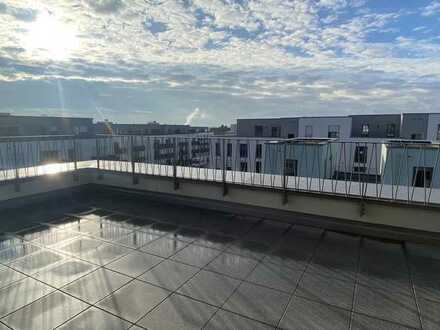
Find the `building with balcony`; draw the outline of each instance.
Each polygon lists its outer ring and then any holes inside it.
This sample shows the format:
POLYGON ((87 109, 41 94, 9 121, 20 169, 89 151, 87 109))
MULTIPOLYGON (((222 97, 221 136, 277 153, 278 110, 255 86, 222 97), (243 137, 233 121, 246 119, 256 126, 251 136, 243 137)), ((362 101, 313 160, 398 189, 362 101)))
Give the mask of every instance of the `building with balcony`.
POLYGON ((400 137, 401 117, 403 117, 399 114, 373 114, 369 115, 352 115, 352 125, 351 138, 372 138, 383 139, 396 138, 400 137))

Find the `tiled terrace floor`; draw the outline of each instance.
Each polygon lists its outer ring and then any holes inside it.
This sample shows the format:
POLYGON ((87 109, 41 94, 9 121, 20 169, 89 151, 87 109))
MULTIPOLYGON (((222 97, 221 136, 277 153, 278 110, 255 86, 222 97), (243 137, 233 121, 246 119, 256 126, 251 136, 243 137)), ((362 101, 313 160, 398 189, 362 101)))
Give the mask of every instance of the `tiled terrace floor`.
POLYGON ((86 213, 72 214, 47 222, 32 223, 29 227, 2 237, 0 243, 0 329, 129 329, 332 329, 440 329, 440 250, 432 247, 383 241, 322 230, 310 227, 289 225, 261 219, 227 216, 210 218, 207 211, 203 216, 153 219, 98 209, 86 213))

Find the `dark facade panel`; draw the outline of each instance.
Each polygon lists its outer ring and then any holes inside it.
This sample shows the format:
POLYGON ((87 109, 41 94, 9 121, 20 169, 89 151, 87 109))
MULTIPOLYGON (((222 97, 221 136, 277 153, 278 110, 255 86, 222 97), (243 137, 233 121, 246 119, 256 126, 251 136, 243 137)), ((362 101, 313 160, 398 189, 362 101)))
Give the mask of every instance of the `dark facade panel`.
POLYGON ((298 118, 278 118, 272 119, 237 119, 237 136, 245 137, 284 138, 291 138, 298 137, 298 118))
POLYGON ((352 126, 351 137, 358 138, 356 137, 381 138, 400 138, 401 114, 388 114, 386 115, 352 115, 352 126))

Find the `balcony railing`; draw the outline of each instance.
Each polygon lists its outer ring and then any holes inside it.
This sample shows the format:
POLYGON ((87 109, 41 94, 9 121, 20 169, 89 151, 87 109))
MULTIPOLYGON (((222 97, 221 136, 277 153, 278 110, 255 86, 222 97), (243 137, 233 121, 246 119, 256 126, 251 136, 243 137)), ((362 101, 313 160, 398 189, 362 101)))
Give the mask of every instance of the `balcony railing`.
POLYGON ((273 140, 258 138, 223 137, 178 135, 180 136, 99 136, 95 138, 79 138, 71 136, 57 136, 0 138, 0 181, 18 183, 23 179, 44 175, 52 175, 62 172, 74 172, 83 168, 92 168, 102 171, 126 172, 132 174, 134 184, 144 175, 173 177, 176 182, 183 179, 221 182, 226 186, 232 184, 267 187, 284 191, 296 191, 365 199, 371 199, 428 205, 440 205, 439 144, 395 142, 343 141, 320 139, 273 140))

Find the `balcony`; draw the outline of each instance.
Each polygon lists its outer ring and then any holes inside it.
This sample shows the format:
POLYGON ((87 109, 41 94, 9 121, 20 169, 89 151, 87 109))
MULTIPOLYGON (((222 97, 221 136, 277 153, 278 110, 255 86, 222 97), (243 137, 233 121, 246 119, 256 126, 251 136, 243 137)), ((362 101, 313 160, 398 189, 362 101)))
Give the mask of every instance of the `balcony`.
MULTIPOLYGON (((436 223, 427 221, 431 215, 438 220, 436 187, 396 184, 376 194, 383 182, 359 181, 351 181, 347 175, 341 180, 314 175, 319 167, 308 166, 310 176, 300 176, 304 167, 298 163, 295 175, 284 173, 283 160, 299 152, 302 163, 327 159, 322 150, 343 150, 342 144, 307 147, 280 143, 265 145, 263 158, 272 167, 263 167, 263 173, 211 168, 214 150, 196 156, 210 160, 202 167, 178 166, 178 152, 169 160, 153 160, 152 137, 108 137, 97 140, 68 138, 49 140, 10 141, 1 149, 3 162, 1 193, 2 203, 0 251, 0 326, 16 329, 182 329, 186 328, 227 329, 321 329, 325 328, 346 329, 408 328, 433 329, 440 327, 440 319, 436 311, 440 310, 440 253, 436 223), (318 213, 336 212, 333 205, 353 205, 366 204, 366 213, 356 222, 346 219, 331 219, 318 213), (413 199, 403 198, 395 191, 405 188, 415 190, 413 199), (50 161, 39 159, 42 150, 57 150, 50 161), (134 161, 130 150, 143 153, 143 162, 134 161), (396 214, 408 216, 393 224, 386 221, 390 218, 400 219, 396 214), (296 212, 301 208, 309 210, 317 209, 316 214, 296 212), (124 152, 114 154, 116 141, 124 152), (418 214, 419 218, 409 218, 409 214, 418 214), (384 219, 375 224, 372 219, 384 219), (279 154, 279 159, 268 158, 279 154)), ((244 140, 224 139, 221 144, 232 143, 234 152, 244 140)), ((249 141, 248 163, 252 161, 253 142, 249 141)), ((387 172, 384 163, 380 173, 382 179, 387 172)), ((177 143, 190 138, 176 137, 177 143)), ((393 151, 385 151, 381 156, 390 155, 393 151)), ((435 182, 435 170, 430 181, 435 182)))

